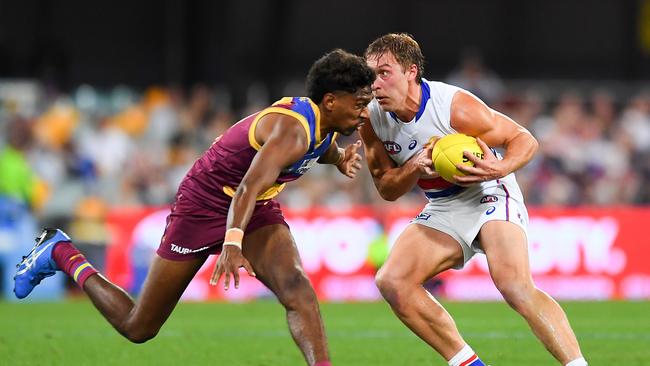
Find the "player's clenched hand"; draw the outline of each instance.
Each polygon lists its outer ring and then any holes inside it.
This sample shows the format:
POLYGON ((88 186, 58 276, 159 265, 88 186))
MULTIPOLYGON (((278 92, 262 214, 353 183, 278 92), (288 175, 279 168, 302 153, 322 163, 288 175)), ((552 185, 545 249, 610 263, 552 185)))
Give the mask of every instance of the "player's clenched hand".
POLYGON ((339 171, 343 174, 350 178, 354 178, 359 170, 361 169, 361 156, 356 152, 361 146, 361 141, 357 140, 354 144, 348 145, 344 150, 344 156, 342 160, 336 165, 339 171))
POLYGON ((461 171, 467 175, 463 176, 454 176, 454 178, 458 184, 465 185, 498 179, 503 177, 508 174, 503 167, 502 160, 497 159, 489 147, 480 139, 476 137, 476 140, 483 152, 483 159, 481 159, 466 150, 463 155, 475 165, 473 167, 461 164, 457 164, 456 167, 461 171))
POLYGON ((239 268, 244 267, 250 276, 256 276, 249 261, 244 257, 242 251, 239 247, 231 245, 224 245, 222 252, 217 261, 212 275, 210 281, 210 285, 216 286, 220 280, 221 276, 225 274, 224 283, 224 288, 227 292, 230 286, 231 274, 234 278, 234 285, 236 289, 238 289, 240 280, 239 273, 239 268))

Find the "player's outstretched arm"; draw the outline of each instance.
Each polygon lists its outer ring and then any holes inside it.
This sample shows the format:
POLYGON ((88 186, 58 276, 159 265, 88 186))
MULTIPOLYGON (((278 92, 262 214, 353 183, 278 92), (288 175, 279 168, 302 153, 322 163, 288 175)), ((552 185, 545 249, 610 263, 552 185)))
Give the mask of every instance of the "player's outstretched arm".
POLYGON ((295 117, 272 113, 261 118, 258 122, 255 134, 256 139, 262 146, 256 155, 237 189, 230 206, 227 221, 227 231, 222 252, 217 262, 210 281, 211 285, 216 285, 224 274, 224 289, 229 289, 231 274, 234 278, 235 289, 239 287, 239 268, 244 267, 250 275, 254 275, 253 269, 242 253, 241 246, 244 231, 253 213, 258 195, 270 188, 275 182, 283 169, 301 158, 308 150, 307 132, 295 117))
POLYGON ((376 135, 370 124, 368 123, 360 127, 359 132, 364 144, 364 149, 368 167, 376 187, 382 198, 389 201, 393 201, 410 191, 415 185, 422 174, 431 174, 431 152, 430 148, 424 149, 402 166, 398 167, 395 163, 387 154, 382 143, 376 135))
POLYGON ((487 158, 482 160, 468 153, 464 155, 476 165, 472 167, 464 165, 457 167, 468 175, 461 177, 457 177, 457 181, 462 184, 468 184, 501 178, 519 169, 531 160, 538 147, 537 141, 530 132, 507 116, 489 107, 474 95, 460 90, 454 97, 451 106, 451 126, 457 131, 477 138, 478 142, 487 158), (505 154, 503 160, 495 159, 488 146, 505 148, 505 154))

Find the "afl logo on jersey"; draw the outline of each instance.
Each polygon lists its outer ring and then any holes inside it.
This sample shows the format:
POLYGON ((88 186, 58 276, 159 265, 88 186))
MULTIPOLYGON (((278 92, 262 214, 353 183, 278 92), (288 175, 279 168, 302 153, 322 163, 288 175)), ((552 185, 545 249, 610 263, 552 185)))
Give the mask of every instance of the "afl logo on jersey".
POLYGON ((383 143, 386 151, 390 154, 392 155, 400 153, 402 151, 402 147, 398 144, 396 142, 390 141, 384 141, 383 143))
POLYGON ((498 200, 498 198, 496 196, 492 195, 486 195, 482 197, 480 201, 481 204, 486 203, 490 203, 497 202, 498 200))

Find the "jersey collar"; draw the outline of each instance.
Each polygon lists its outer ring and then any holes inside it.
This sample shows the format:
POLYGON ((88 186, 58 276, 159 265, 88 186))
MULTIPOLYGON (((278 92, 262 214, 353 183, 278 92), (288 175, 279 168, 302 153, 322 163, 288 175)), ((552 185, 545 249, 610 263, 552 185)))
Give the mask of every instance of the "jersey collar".
MULTIPOLYGON (((422 97, 420 103, 419 109, 415 117, 415 122, 417 122, 424 113, 426 106, 430 97, 430 87, 424 78, 421 82, 421 93, 422 97)), ((394 112, 389 112, 390 116, 396 121, 401 122, 397 116, 394 112)))

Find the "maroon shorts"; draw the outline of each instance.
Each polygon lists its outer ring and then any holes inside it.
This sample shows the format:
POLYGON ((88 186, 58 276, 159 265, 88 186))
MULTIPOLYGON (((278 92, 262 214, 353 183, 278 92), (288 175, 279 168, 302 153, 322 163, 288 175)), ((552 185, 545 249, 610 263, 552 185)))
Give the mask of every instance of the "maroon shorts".
MULTIPOLYGON (((221 252, 225 234, 227 214, 230 203, 230 198, 224 195, 221 207, 210 208, 202 206, 179 194, 166 221, 166 226, 157 254, 163 258, 176 261, 188 260, 202 257, 208 254, 217 254, 221 252)), ((245 235, 261 227, 274 224, 283 224, 287 226, 278 202, 274 200, 257 202, 252 216, 245 230, 245 235)))

